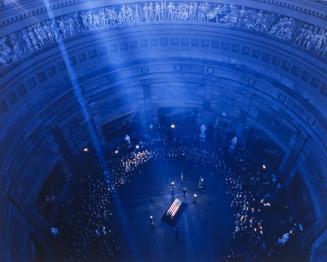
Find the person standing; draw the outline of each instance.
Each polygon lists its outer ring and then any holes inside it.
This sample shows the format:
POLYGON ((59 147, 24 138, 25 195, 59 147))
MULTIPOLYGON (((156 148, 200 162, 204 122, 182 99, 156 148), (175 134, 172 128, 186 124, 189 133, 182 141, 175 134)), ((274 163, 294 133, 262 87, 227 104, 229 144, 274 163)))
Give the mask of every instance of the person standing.
POLYGON ((155 225, 154 222, 154 217, 151 215, 150 214, 149 221, 151 226, 153 227, 155 225))
POLYGON ((187 187, 183 187, 182 189, 184 198, 186 198, 186 195, 188 191, 186 188, 187 187))
POLYGON ((173 180, 170 185, 171 195, 172 200, 174 198, 175 188, 175 183, 173 180))
POLYGON ((197 200, 197 196, 198 197, 196 193, 194 194, 193 195, 193 204, 196 204, 197 200))
POLYGON ((204 185, 204 179, 201 175, 198 182, 198 187, 199 189, 203 189, 204 185))

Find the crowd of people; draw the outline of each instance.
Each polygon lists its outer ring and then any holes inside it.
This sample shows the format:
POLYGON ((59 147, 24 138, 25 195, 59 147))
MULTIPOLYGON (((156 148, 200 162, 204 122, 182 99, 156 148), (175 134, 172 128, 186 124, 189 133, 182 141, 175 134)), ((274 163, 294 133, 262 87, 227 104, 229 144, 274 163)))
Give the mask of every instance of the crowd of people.
POLYGON ((13 63, 21 58, 47 46, 51 46, 61 40, 70 39, 77 37, 82 34, 93 31, 104 30, 109 27, 130 24, 137 22, 186 21, 212 22, 262 33, 268 34, 291 42, 313 52, 318 55, 325 55, 327 51, 327 33, 326 29, 309 24, 307 24, 295 19, 256 9, 230 4, 218 4, 203 2, 162 2, 153 2, 137 3, 119 6, 118 5, 84 10, 36 23, 23 29, 0 38, 0 65, 7 65, 13 63))
POLYGON ((231 207, 233 211, 235 225, 233 235, 235 243, 229 254, 225 257, 227 261, 240 259, 247 256, 258 259, 280 260, 287 245, 288 249, 303 232, 303 225, 299 222, 297 222, 295 216, 288 207, 288 202, 281 197, 284 193, 284 188, 281 179, 277 174, 274 169, 269 167, 264 161, 260 163, 261 158, 260 153, 255 151, 246 144, 242 143, 233 154, 232 161, 227 164, 231 169, 231 173, 225 177, 227 193, 231 198, 231 207))
MULTIPOLYGON (((168 132, 160 131, 150 135, 127 135, 111 149, 108 159, 111 174, 115 188, 122 186, 142 171, 145 165, 164 160, 176 160, 184 162, 194 163, 199 166, 208 167, 217 174, 223 174, 226 186, 226 193, 230 200, 230 205, 233 215, 233 239, 232 248, 225 257, 225 261, 232 261, 236 259, 261 257, 268 258, 274 258, 278 257, 280 250, 303 232, 303 225, 297 222, 283 201, 281 207, 277 200, 283 189, 282 183, 274 171, 264 159, 260 162, 262 156, 240 139, 235 143, 235 136, 230 140, 215 139, 209 141, 201 139, 201 134, 181 134, 176 131, 168 132), (269 225, 270 211, 277 207, 278 219, 269 225), (233 144, 233 151, 229 150, 233 144)), ((81 153, 89 158, 81 169, 82 173, 74 187, 76 191, 72 193, 73 198, 69 198, 61 207, 62 215, 58 228, 59 232, 55 238, 64 238, 71 243, 73 252, 68 256, 68 260, 92 258, 96 257, 100 259, 113 257, 119 249, 119 245, 116 241, 111 226, 112 208, 112 195, 114 191, 101 174, 101 168, 97 165, 96 158, 92 154, 92 150, 85 150, 81 153)))
POLYGON ((92 260, 101 261, 112 258, 117 253, 118 247, 112 228, 112 190, 108 185, 103 176, 95 175, 101 173, 100 168, 91 152, 85 150, 83 153, 87 156, 87 161, 80 162, 80 173, 78 179, 74 179, 73 183, 71 186, 69 195, 57 208, 56 217, 51 219, 53 224, 52 229, 56 228, 56 234, 51 230, 54 249, 59 251, 54 253, 54 261, 87 261, 92 258, 92 260))
POLYGON ((144 164, 151 158, 151 154, 148 150, 144 150, 144 151, 137 152, 133 154, 131 158, 129 158, 122 162, 126 173, 132 172, 140 166, 144 164))

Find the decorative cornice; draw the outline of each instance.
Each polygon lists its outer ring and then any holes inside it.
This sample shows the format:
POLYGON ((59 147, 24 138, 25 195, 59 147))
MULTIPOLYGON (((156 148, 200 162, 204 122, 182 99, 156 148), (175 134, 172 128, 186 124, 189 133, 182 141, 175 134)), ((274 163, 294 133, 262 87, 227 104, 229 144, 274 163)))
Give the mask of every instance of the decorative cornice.
POLYGON ((176 3, 171 2, 167 3, 161 2, 146 2, 141 4, 137 3, 126 5, 115 5, 98 8, 83 10, 65 15, 42 21, 0 38, 0 66, 7 66, 14 63, 19 62, 22 58, 51 46, 55 45, 62 41, 73 39, 85 34, 109 29, 115 27, 123 27, 131 24, 154 23, 206 23, 212 25, 218 24, 237 29, 261 34, 276 38, 276 39, 288 42, 305 50, 324 61, 327 53, 327 30, 289 17, 281 16, 277 14, 247 7, 226 4, 222 4, 198 2, 187 3, 183 2, 176 3))
MULTIPOLYGON (((60 0, 56 1, 56 0, 49 1, 49 7, 44 7, 44 1, 37 0, 31 1, 22 0, 18 2, 19 1, 7 0, 0 0, 0 10, 6 11, 4 10, 16 9, 20 7, 24 7, 23 11, 24 10, 29 12, 21 12, 18 18, 31 16, 35 14, 38 14, 57 9, 64 8, 82 3, 97 2, 102 2, 97 0, 69 0, 71 1, 60 0)), ((304 13, 309 15, 318 17, 327 18, 327 1, 323 0, 303 0, 300 2, 296 0, 247 0, 250 2, 255 2, 286 8, 290 10, 304 13)), ((235 4, 241 1, 233 0, 217 0, 213 2, 222 3, 233 3, 235 4)), ((132 2, 138 3, 141 1, 133 0, 120 0, 119 4, 131 3, 132 2)), ((141 2, 152 1, 150 0, 144 0, 141 2)), ((172 2, 176 2, 179 0, 172 0, 172 2)), ((12 21, 8 21, 8 25, 12 21)), ((190 1, 184 1, 187 2, 192 2, 190 1)))

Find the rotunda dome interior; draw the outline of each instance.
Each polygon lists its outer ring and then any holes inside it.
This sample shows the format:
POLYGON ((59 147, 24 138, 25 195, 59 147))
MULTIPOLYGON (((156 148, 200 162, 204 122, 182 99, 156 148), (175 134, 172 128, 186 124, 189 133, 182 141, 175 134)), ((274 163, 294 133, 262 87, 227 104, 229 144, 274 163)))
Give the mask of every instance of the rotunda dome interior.
POLYGON ((120 0, 114 1, 92 0, 0 0, 0 210, 2 215, 0 226, 0 261, 9 261, 319 261, 326 261, 327 257, 327 25, 327 1, 301 0, 272 0, 152 1, 120 0))

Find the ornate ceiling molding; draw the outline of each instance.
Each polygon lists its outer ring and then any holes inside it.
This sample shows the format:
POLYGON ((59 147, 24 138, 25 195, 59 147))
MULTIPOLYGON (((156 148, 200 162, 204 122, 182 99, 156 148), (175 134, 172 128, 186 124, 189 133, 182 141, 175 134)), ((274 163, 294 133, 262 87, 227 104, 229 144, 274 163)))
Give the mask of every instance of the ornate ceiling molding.
POLYGON ((67 41, 78 38, 87 34, 108 30, 118 27, 124 27, 129 25, 140 24, 172 23, 176 24, 180 23, 199 24, 217 25, 263 35, 278 40, 289 43, 296 48, 299 48, 326 63, 327 47, 327 29, 295 19, 291 17, 283 16, 276 13, 261 10, 237 5, 197 2, 146 2, 144 3, 136 3, 124 5, 115 5, 78 11, 38 22, 14 32, 0 38, 0 66, 5 67, 15 63, 19 63, 22 59, 35 53, 41 52, 59 44, 63 41, 67 41))

